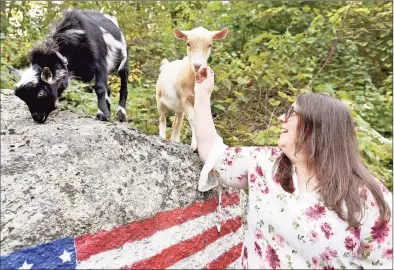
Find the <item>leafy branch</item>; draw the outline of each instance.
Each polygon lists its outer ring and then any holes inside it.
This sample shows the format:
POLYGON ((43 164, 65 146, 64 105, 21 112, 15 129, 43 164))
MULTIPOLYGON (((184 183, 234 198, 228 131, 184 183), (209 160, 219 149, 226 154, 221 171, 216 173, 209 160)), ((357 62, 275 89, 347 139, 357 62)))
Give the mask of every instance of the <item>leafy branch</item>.
MULTIPOLYGON (((313 88, 313 83, 323 70, 329 62, 331 58, 335 51, 338 44, 341 39, 340 34, 337 34, 337 38, 333 41, 331 43, 328 48, 326 57, 323 64, 320 69, 316 74, 311 80, 308 84, 307 87, 313 88)), ((340 33, 344 26, 345 20, 347 16, 348 15, 353 3, 352 2, 349 6, 349 7, 346 14, 344 15, 339 33, 340 33)))

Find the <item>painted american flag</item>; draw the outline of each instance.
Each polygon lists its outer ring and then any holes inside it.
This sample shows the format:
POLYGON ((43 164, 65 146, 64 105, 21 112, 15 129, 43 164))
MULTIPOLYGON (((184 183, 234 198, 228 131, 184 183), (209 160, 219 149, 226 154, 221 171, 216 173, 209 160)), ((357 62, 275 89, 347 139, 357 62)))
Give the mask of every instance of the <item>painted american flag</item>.
POLYGON ((242 247, 242 220, 239 207, 240 201, 239 195, 235 192, 222 195, 222 207, 226 214, 221 222, 220 233, 217 229, 217 214, 218 198, 214 198, 201 202, 196 202, 186 207, 159 213, 149 218, 116 227, 108 231, 104 230, 95 233, 60 239, 15 251, 0 257, 1 269, 107 269, 111 268, 124 269, 209 269, 240 268, 240 258, 242 247))

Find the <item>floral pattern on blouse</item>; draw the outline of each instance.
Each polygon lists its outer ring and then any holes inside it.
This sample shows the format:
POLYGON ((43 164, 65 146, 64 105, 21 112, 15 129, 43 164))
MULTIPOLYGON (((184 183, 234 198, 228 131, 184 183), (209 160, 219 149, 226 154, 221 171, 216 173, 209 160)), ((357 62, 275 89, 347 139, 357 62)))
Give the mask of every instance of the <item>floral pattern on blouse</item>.
MULTIPOLYGON (((356 269, 361 267, 365 269, 378 268, 384 268, 391 269, 393 248, 392 219, 388 222, 380 222, 378 209, 371 193, 365 189, 360 190, 360 196, 366 201, 366 212, 360 227, 347 230, 347 223, 343 221, 331 210, 326 207, 317 192, 310 192, 300 195, 297 189, 298 184, 296 174, 293 172, 293 182, 296 191, 292 193, 285 192, 276 178, 273 174, 273 165, 275 160, 281 153, 279 147, 241 147, 225 148, 219 136, 220 142, 215 143, 209 155, 219 157, 210 172, 210 176, 223 185, 249 189, 249 206, 246 232, 242 252, 242 267, 257 269, 356 269), (221 149, 226 149, 223 153, 217 153, 221 149)), ((381 184, 384 197, 389 206, 392 207, 392 194, 381 184)))

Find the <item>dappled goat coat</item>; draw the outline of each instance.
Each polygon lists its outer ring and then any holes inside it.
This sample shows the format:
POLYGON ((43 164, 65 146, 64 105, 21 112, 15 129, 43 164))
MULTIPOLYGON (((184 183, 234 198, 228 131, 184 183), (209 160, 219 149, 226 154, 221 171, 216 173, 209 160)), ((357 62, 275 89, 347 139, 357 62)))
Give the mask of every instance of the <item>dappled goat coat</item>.
POLYGON ((40 123, 45 122, 50 112, 56 109, 56 101, 67 87, 70 77, 86 82, 95 81, 94 88, 98 101, 98 108, 97 119, 108 121, 110 117, 110 104, 109 100, 110 90, 107 83, 109 74, 117 72, 121 79, 119 106, 117 116, 118 121, 126 121, 126 112, 125 108, 128 93, 127 84, 129 70, 128 65, 128 52, 125 38, 118 25, 116 18, 98 12, 85 10, 72 10, 64 12, 63 18, 52 31, 43 43, 33 48, 30 53, 30 67, 23 71, 8 67, 11 72, 20 76, 20 80, 15 87, 15 94, 26 103, 34 120, 40 123))

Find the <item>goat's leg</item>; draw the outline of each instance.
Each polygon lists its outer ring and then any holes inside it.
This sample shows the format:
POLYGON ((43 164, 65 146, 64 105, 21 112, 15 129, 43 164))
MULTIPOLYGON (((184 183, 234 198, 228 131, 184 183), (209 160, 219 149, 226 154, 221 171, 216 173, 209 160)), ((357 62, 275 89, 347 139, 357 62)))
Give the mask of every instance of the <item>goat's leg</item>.
POLYGON ((187 104, 186 107, 186 112, 188 120, 189 123, 192 131, 192 136, 190 149, 191 147, 192 151, 196 151, 197 149, 197 142, 195 133, 194 116, 194 108, 191 104, 187 104))
POLYGON ((104 121, 109 121, 110 117, 110 105, 108 92, 107 83, 107 75, 105 74, 100 73, 96 73, 96 82, 93 88, 94 88, 97 96, 98 102, 98 111, 96 116, 99 120, 104 121))
POLYGON ((166 113, 167 109, 166 109, 165 105, 161 104, 159 100, 158 108, 159 114, 159 133, 161 138, 166 139, 166 113))
POLYGON ((126 121, 126 102, 128 94, 127 84, 128 80, 129 72, 129 68, 127 64, 125 64, 118 72, 119 75, 121 79, 120 94, 119 103, 119 107, 116 115, 119 122, 124 122, 126 121))
POLYGON ((180 142, 180 132, 183 119, 184 115, 184 113, 182 112, 176 112, 175 117, 175 119, 172 126, 173 128, 171 140, 175 141, 176 142, 180 142))
POLYGON ((107 104, 109 112, 111 112, 111 104, 110 102, 111 90, 108 84, 106 82, 107 94, 107 98, 106 96, 107 104))

